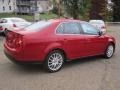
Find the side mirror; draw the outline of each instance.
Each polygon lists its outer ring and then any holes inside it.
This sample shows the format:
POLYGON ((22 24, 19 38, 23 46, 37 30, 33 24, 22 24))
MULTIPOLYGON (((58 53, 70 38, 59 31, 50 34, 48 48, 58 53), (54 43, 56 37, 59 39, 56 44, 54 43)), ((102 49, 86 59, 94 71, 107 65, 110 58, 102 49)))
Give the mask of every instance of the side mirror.
POLYGON ((99 36, 103 35, 103 33, 100 29, 99 34, 99 36))

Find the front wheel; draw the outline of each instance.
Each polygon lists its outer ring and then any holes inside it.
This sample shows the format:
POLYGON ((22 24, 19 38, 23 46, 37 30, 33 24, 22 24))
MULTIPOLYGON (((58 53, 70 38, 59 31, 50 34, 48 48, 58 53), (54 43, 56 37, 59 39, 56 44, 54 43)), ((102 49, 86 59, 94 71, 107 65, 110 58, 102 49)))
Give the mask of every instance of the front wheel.
POLYGON ((104 54, 105 58, 111 58, 113 56, 115 49, 113 45, 114 44, 109 44, 105 52, 105 56, 104 54))
POLYGON ((64 58, 65 60, 64 56, 65 55, 61 52, 57 50, 53 50, 55 51, 50 52, 47 57, 44 64, 45 69, 50 72, 55 72, 59 71, 62 67, 64 63, 64 58))

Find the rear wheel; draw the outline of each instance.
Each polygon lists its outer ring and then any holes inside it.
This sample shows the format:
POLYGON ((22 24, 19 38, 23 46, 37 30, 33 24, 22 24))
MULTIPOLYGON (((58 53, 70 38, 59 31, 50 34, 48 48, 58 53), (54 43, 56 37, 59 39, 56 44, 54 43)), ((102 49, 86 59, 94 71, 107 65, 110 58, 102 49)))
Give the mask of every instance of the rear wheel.
POLYGON ((104 54, 105 58, 111 58, 113 56, 115 48, 114 48, 113 44, 109 44, 105 52, 105 56, 104 54))
POLYGON ((53 50, 55 51, 50 52, 48 55, 44 64, 46 70, 50 72, 57 72, 58 71, 63 67, 64 61, 65 57, 64 59, 64 55, 61 51, 57 50, 53 50))

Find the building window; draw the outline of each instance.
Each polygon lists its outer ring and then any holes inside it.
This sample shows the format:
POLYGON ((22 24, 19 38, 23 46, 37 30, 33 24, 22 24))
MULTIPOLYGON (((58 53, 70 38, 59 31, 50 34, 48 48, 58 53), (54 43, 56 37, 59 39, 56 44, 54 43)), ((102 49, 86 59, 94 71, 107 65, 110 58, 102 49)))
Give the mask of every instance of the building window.
POLYGON ((3 11, 5 11, 5 7, 3 5, 3 11))
POLYGON ((8 6, 10 4, 10 0, 8 2, 8 6))
POLYGON ((4 3, 4 0, 1 1, 4 3))
POLYGON ((11 10, 11 6, 9 6, 9 10, 11 10))

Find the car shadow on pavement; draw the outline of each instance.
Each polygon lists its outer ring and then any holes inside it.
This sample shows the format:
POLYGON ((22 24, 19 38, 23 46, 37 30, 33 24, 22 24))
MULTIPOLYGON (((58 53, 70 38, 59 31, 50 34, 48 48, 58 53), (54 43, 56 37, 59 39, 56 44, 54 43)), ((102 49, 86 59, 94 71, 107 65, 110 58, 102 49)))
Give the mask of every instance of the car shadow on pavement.
POLYGON ((94 57, 89 57, 78 59, 73 60, 66 63, 65 62, 64 68, 69 68, 73 66, 79 65, 83 64, 81 65, 86 64, 96 62, 98 62, 104 59, 103 56, 92 56, 94 57))
POLYGON ((19 65, 14 63, 13 62, 11 67, 13 71, 14 69, 13 73, 15 71, 19 71, 20 74, 23 74, 21 73, 26 74, 31 74, 36 73, 34 74, 41 73, 45 72, 43 68, 43 65, 41 64, 29 64, 19 65))
MULTIPOLYGON (((21 73, 26 74, 35 74, 40 73, 38 74, 47 73, 44 69, 42 64, 29 64, 21 65, 17 65, 13 63, 12 67, 10 67, 14 70, 15 68, 15 71, 19 71, 19 73, 23 74, 21 73)), ((102 60, 103 60, 101 56, 94 56, 96 57, 91 57, 79 59, 73 60, 65 63, 63 68, 61 69, 64 69, 62 70, 71 68, 76 67, 77 69, 77 66, 83 64, 81 65, 86 64, 87 66, 87 64, 98 61, 98 62, 102 60)))

